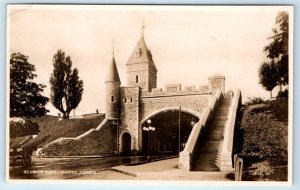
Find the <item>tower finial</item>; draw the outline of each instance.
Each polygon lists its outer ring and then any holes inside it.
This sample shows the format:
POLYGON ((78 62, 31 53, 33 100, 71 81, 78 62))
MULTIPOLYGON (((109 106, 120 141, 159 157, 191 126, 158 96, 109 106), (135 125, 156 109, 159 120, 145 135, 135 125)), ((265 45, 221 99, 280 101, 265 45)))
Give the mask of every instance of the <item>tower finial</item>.
POLYGON ((144 37, 144 28, 145 30, 144 20, 143 20, 141 28, 141 37, 144 37))

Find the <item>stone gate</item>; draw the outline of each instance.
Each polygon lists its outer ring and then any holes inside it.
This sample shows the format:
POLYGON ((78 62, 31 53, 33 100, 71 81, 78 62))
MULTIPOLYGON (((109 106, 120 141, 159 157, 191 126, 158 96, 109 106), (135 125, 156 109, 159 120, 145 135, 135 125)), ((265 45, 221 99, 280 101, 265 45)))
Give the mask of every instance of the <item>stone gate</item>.
POLYGON ((176 84, 166 85, 164 89, 160 88, 157 88, 157 69, 152 58, 152 55, 146 44, 143 36, 141 36, 126 65, 127 79, 127 86, 121 86, 121 82, 119 76, 115 60, 114 55, 107 74, 106 83, 106 118, 112 123, 117 124, 117 137, 119 144, 118 148, 121 153, 126 149, 124 143, 125 142, 130 145, 130 150, 136 152, 142 151, 142 126, 144 122, 159 113, 172 110, 179 110, 190 114, 198 118, 200 118, 204 109, 217 90, 221 89, 224 94, 225 88, 225 77, 220 75, 214 75, 208 78, 208 84, 206 85, 181 87, 181 84, 176 84))

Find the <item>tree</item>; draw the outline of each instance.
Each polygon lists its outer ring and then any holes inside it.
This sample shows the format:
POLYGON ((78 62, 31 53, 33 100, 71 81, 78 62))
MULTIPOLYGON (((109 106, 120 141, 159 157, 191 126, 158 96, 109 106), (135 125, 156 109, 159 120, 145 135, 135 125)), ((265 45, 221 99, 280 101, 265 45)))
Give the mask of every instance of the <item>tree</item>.
POLYGON ((277 72, 277 68, 275 64, 273 62, 269 63, 263 62, 265 63, 262 63, 259 69, 259 79, 260 77, 259 83, 268 91, 270 91, 270 96, 272 99, 272 92, 273 88, 277 85, 278 78, 279 76, 277 72))
POLYGON ((38 123, 32 121, 28 119, 20 121, 10 121, 10 137, 13 138, 18 137, 31 135, 35 135, 39 133, 40 132, 38 123))
POLYGON ((36 67, 28 62, 28 57, 20 53, 12 53, 10 60, 10 117, 34 117, 41 116, 45 115, 48 111, 45 106, 49 99, 41 94, 46 86, 42 84, 37 84, 32 80, 38 76, 34 73, 36 67))
POLYGON ((278 16, 276 18, 276 23, 275 28, 272 29, 272 30, 274 34, 269 39, 273 40, 270 44, 264 47, 264 52, 266 52, 267 56, 270 60, 269 64, 274 63, 277 69, 276 68, 277 75, 278 73, 277 84, 280 85, 280 91, 282 91, 282 85, 288 85, 288 60, 289 56, 288 52, 289 24, 289 16, 287 12, 279 12, 278 16))
MULTIPOLYGON (((28 62, 28 57, 20 53, 12 53, 10 59, 10 117, 13 118, 15 117, 29 119, 35 117, 39 117, 45 115, 48 111, 45 106, 49 99, 41 94, 46 86, 42 84, 37 84, 32 80, 38 76, 34 72, 36 71, 35 66, 28 62)), ((27 134, 35 134, 39 132, 38 127, 33 127, 36 125, 29 125, 26 129, 19 126, 19 130, 14 128, 21 125, 15 125, 11 123, 10 128, 11 131, 17 131, 14 136, 21 136, 26 133, 27 134)))
POLYGON ((53 64, 54 68, 50 78, 51 92, 50 98, 52 103, 54 107, 60 111, 63 115, 63 119, 69 119, 70 112, 78 106, 82 98, 83 88, 83 81, 79 79, 78 72, 78 68, 71 69, 72 63, 70 56, 66 57, 64 52, 62 50, 58 50, 56 54, 54 55, 53 60, 53 64))

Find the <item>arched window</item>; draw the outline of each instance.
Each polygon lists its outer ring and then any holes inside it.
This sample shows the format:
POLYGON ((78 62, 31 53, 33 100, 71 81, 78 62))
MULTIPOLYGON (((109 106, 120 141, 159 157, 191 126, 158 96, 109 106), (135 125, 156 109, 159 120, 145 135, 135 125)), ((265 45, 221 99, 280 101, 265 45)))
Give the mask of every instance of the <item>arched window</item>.
POLYGON ((136 75, 135 82, 138 83, 139 81, 138 75, 136 75))

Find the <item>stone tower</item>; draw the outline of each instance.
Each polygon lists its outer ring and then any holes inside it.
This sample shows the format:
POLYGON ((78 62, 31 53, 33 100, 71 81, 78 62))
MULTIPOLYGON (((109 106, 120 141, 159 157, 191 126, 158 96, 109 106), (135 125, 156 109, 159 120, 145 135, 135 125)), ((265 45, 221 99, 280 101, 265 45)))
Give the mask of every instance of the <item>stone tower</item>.
POLYGON ((105 83, 106 87, 106 112, 105 117, 108 119, 113 120, 118 119, 119 115, 120 94, 120 86, 121 84, 114 56, 113 55, 112 61, 108 69, 108 70, 105 83))
POLYGON ((155 65, 153 61, 151 52, 148 48, 145 42, 143 34, 137 44, 128 61, 126 65, 127 81, 127 85, 133 87, 139 86, 140 87, 144 89, 144 90, 151 91, 152 88, 156 88, 157 84, 157 70, 155 65))

